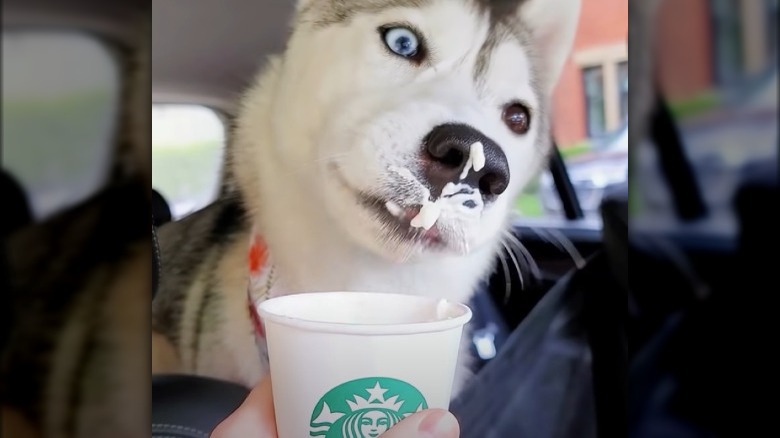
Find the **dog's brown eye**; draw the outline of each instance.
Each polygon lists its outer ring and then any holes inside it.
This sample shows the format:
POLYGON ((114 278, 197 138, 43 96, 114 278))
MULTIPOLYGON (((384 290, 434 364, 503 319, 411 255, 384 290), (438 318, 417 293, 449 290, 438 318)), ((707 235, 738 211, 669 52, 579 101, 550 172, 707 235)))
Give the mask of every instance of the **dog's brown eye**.
POLYGON ((524 105, 517 103, 506 106, 503 115, 503 119, 509 129, 518 134, 526 134, 530 128, 531 117, 528 109, 524 105))

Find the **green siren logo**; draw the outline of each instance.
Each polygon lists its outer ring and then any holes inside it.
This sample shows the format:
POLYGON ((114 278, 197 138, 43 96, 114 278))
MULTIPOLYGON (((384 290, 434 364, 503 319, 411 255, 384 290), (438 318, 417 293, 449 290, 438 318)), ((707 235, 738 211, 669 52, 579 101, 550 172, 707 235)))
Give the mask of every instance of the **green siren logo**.
POLYGON ((350 381, 333 388, 320 399, 314 409, 310 424, 310 433, 311 437, 320 436, 327 438, 376 438, 407 416, 428 408, 427 403, 422 394, 413 386, 400 380, 390 378, 374 377, 350 381))

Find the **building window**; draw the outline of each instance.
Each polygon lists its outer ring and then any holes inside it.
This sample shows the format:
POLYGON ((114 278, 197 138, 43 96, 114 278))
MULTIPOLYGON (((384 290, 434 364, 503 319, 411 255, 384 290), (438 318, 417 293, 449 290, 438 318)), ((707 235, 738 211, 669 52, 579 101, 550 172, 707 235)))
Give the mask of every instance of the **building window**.
POLYGON ((582 69, 585 96, 587 136, 592 137, 603 134, 606 130, 606 120, 604 94, 603 71, 603 66, 595 66, 582 69))
POLYGON ((715 74, 718 82, 722 87, 740 81, 743 77, 744 59, 741 22, 741 10, 738 3, 734 0, 712 0, 714 46, 715 74))
POLYGON ((628 116, 628 79, 629 75, 628 68, 628 64, 627 60, 622 62, 618 63, 617 70, 619 105, 620 120, 621 124, 626 123, 628 116))

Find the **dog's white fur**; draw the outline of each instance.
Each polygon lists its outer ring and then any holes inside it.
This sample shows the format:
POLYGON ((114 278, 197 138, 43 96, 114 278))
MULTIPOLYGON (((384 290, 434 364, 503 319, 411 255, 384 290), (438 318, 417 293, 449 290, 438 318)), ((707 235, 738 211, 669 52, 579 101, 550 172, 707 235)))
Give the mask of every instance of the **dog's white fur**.
MULTIPOLYGON (((302 291, 360 291, 397 292, 468 301, 479 281, 489 274, 515 196, 544 163, 548 144, 546 132, 532 119, 530 132, 521 136, 510 131, 501 119, 503 105, 516 99, 527 103, 534 117, 542 99, 548 99, 574 39, 580 0, 526 0, 518 10, 516 20, 531 28, 527 47, 510 38, 497 47, 484 80, 474 84, 474 68, 478 53, 490 30, 490 20, 467 0, 434 0, 419 8, 394 8, 375 13, 357 13, 345 24, 317 26, 314 19, 298 18, 284 57, 274 58, 245 95, 237 121, 231 163, 237 183, 257 229, 267 243, 279 276, 273 295, 302 291), (388 193, 394 183, 390 165, 415 169, 422 138, 435 126, 447 122, 467 123, 501 145, 512 173, 508 190, 483 209, 480 220, 472 221, 443 216, 438 224, 460 236, 445 249, 433 251, 414 243, 390 238, 375 215, 357 202, 354 193, 344 185, 377 194, 388 193), (387 52, 377 31, 378 26, 398 22, 410 22, 424 34, 433 62, 416 66, 387 52), (343 181, 332 174, 335 163, 343 181), (533 82, 542 93, 534 93, 533 82)), ((245 315, 246 246, 235 245, 220 262, 219 290, 224 291, 224 327, 203 344, 215 346, 199 354, 199 373, 255 384, 267 371, 245 333, 252 332, 248 320, 228 315, 245 315)), ((317 0, 301 0, 298 10, 303 10, 317 0)))

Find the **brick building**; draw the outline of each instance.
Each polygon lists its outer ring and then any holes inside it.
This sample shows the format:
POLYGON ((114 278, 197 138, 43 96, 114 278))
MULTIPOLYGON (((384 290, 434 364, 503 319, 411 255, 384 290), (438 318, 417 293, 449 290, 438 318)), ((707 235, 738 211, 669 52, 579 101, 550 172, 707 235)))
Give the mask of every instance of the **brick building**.
POLYGON ((656 42, 657 72, 660 86, 671 103, 695 100, 709 94, 714 90, 742 84, 771 69, 775 65, 777 53, 777 26, 778 0, 667 0, 662 3, 657 16, 658 35, 656 42))
MULTIPOLYGON (((657 13, 655 49, 658 83, 670 103, 686 106, 706 105, 715 90, 743 85, 771 70, 777 61, 778 17, 778 0, 662 0, 657 13)), ((582 8, 578 30, 571 55, 565 66, 554 96, 554 135, 560 147, 570 146, 620 127, 627 117, 628 79, 628 0, 582 0, 582 8)))
POLYGON ((582 0, 581 16, 571 55, 565 65, 553 98, 554 123, 553 132, 560 147, 567 147, 594 136, 609 132, 620 127, 627 117, 628 79, 628 52, 627 47, 628 25, 628 0, 582 0))

